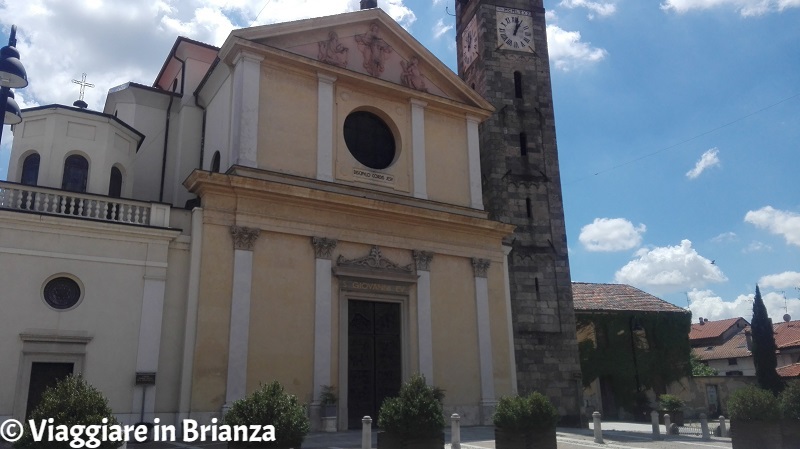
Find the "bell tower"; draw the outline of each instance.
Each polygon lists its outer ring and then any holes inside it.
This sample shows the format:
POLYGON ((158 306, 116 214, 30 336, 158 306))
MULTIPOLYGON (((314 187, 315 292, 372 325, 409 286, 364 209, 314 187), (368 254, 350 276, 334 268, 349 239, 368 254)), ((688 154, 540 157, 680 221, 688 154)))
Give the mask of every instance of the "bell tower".
POLYGON ((562 425, 579 424, 582 389, 562 198, 543 0, 456 0, 458 75, 471 87, 494 105, 496 112, 480 126, 480 150, 484 204, 490 218, 516 226, 508 257, 512 314, 518 391, 522 394, 538 391, 549 396, 562 416, 562 425))

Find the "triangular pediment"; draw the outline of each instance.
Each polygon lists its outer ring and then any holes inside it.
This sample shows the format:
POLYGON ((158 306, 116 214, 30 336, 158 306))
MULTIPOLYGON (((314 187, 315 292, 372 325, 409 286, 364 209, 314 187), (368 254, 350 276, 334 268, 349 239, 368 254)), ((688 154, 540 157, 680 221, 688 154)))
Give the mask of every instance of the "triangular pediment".
POLYGON ((234 53, 238 42, 245 41, 250 45, 286 52, 338 71, 355 72, 366 77, 393 83, 401 87, 419 92, 422 97, 430 95, 460 103, 473 108, 492 110, 492 106, 468 86, 441 61, 381 9, 375 8, 355 12, 236 30, 231 35, 221 49, 222 55, 234 53))

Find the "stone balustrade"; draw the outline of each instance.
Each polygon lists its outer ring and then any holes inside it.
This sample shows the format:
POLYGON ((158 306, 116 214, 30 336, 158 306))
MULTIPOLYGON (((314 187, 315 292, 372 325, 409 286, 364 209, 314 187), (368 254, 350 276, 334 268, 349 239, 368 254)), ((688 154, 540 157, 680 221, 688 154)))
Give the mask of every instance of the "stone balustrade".
POLYGON ((77 217, 112 222, 147 226, 164 227, 169 227, 170 204, 153 203, 82 193, 73 192, 37 186, 31 186, 8 182, 0 182, 0 209, 7 209, 70 217, 77 217))

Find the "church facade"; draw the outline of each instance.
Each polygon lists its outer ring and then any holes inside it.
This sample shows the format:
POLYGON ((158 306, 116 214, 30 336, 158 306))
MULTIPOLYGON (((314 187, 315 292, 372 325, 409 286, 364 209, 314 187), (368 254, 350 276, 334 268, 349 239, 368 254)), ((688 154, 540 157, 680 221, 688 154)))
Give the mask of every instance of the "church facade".
MULTIPOLYGON (((453 73, 379 8, 345 14, 237 30, 219 48, 178 37, 152 87, 129 82, 110 91, 103 112, 55 105, 25 110, 23 122, 15 127, 8 181, 0 184, 0 260, 7 269, 0 274, 5 312, 0 318, 0 356, 10 362, 0 373, 0 417, 25 417, 46 384, 68 373, 81 373, 109 397, 110 407, 126 422, 174 422, 186 418, 207 421, 262 384, 277 380, 308 406, 314 427, 320 424, 322 391, 329 385, 338 390, 337 428, 359 427, 363 415, 376 417, 380 403, 415 372, 446 391, 445 412, 461 414, 464 424, 489 423, 497 398, 517 392, 519 345, 515 321, 512 242, 517 224, 485 212, 485 131, 498 109, 453 73)), ((573 398, 562 400, 560 389, 554 399, 563 414, 573 414, 573 398)))

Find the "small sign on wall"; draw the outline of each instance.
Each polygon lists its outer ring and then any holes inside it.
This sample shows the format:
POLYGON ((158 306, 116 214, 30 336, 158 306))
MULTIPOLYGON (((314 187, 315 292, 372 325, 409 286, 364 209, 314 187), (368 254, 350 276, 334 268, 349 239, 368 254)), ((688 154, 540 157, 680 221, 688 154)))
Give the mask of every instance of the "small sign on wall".
POLYGON ((395 181, 394 175, 389 174, 370 170, 361 168, 353 168, 353 176, 355 180, 360 181, 375 182, 390 185, 394 185, 395 181))
POLYGON ((156 372, 137 372, 135 376, 135 385, 155 385, 156 381, 156 372))

